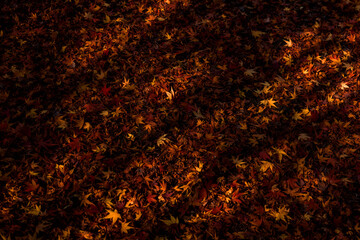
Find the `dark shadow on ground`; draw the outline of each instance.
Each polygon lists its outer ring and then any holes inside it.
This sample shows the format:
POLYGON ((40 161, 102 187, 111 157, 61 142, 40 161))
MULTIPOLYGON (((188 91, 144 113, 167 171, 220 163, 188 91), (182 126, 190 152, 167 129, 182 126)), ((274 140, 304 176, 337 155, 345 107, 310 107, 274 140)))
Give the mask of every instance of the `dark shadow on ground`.
MULTIPOLYGON (((13 41, 8 41, 0 50, 4 64, 1 68, 1 90, 10 94, 0 105, 3 120, 2 151, 1 156, 8 159, 3 170, 12 169, 10 177, 16 179, 22 169, 30 168, 31 161, 43 165, 41 172, 55 174, 60 189, 53 189, 53 180, 34 176, 42 189, 38 196, 47 214, 43 216, 19 218, 15 207, 21 208, 24 203, 18 202, 11 206, 15 218, 5 224, 22 228, 37 221, 47 221, 62 230, 71 225, 79 228, 83 211, 93 219, 106 210, 99 201, 92 207, 82 207, 79 199, 82 191, 90 190, 111 191, 111 185, 126 187, 131 182, 133 189, 147 189, 151 193, 160 181, 159 170, 173 176, 167 183, 169 189, 191 182, 184 177, 200 162, 204 162, 204 168, 191 185, 192 198, 180 193, 176 202, 157 212, 147 209, 144 214, 159 219, 166 218, 170 214, 187 220, 221 206, 220 217, 213 222, 192 223, 181 220, 184 225, 203 234, 204 239, 213 239, 214 228, 220 238, 228 237, 227 233, 247 231, 249 238, 281 233, 281 227, 271 229, 269 221, 263 220, 264 230, 259 234, 259 226, 248 223, 255 218, 266 218, 255 209, 267 205, 279 206, 267 195, 274 184, 284 184, 290 179, 297 179, 297 184, 302 185, 298 172, 293 169, 297 158, 307 158, 308 178, 314 179, 323 174, 340 179, 359 164, 357 160, 341 165, 317 162, 320 147, 334 144, 333 136, 356 132, 358 127, 343 133, 327 132, 332 127, 323 125, 325 120, 350 121, 348 114, 358 93, 349 91, 346 100, 338 106, 324 100, 342 81, 342 74, 347 74, 344 69, 318 79, 320 85, 302 90, 294 100, 271 94, 256 94, 254 90, 263 88, 263 83, 277 84, 276 76, 280 76, 291 82, 283 87, 292 86, 291 81, 298 81, 301 88, 306 86, 297 78, 308 55, 323 54, 327 56, 340 51, 338 47, 350 49, 352 56, 347 63, 356 66, 358 54, 355 43, 348 43, 341 34, 358 30, 357 24, 348 20, 358 15, 355 9, 330 3, 294 1, 274 3, 250 1, 194 1, 185 6, 179 3, 170 8, 166 20, 154 20, 148 25, 142 25, 146 18, 145 12, 132 15, 138 8, 128 3, 128 11, 121 12, 123 24, 113 23, 109 26, 103 22, 105 12, 94 14, 96 20, 75 20, 84 7, 70 2, 61 5, 44 1, 35 6, 29 3, 10 3, 2 8, 3 13, 10 13, 7 7, 16 9, 20 23, 25 22, 34 32, 24 32, 24 27, 12 16, 3 14, 0 23, 4 30, 4 37, 11 36, 13 41), (290 38, 304 41, 303 33, 310 30, 321 36, 339 22, 345 23, 343 28, 333 27, 333 40, 313 44, 294 55, 292 66, 286 66, 281 56, 287 53, 284 40, 290 38), (238 169, 232 161, 232 157, 259 163, 263 160, 276 161, 276 156, 265 158, 272 147, 281 148, 293 141, 298 143, 288 147, 287 152, 295 162, 285 157, 282 163, 276 163, 276 172, 263 174, 255 167, 238 169), (222 191, 223 186, 246 189, 248 193, 238 205, 231 205, 232 213, 225 213, 223 201, 213 197, 209 203, 194 205, 202 188, 209 194, 222 191), (278 99, 277 109, 264 109, 264 116, 271 116, 269 123, 260 123, 262 114, 254 112, 261 106, 260 101, 271 98, 278 99), (122 34, 125 27, 130 26, 129 39, 114 52, 116 34, 122 34), (295 112, 306 108, 306 101, 313 101, 308 107, 313 113, 296 122, 292 118, 295 112), (104 111, 114 112, 118 106, 121 110, 120 117, 116 118, 116 124, 100 115, 104 111), (135 121, 140 112, 146 122, 154 122, 153 130, 149 132, 135 121), (56 191, 52 196, 65 195, 67 201, 40 199, 50 190, 56 191), (156 141, 166 133, 171 142, 168 146, 157 146, 156 141), (112 170, 115 174, 105 181, 98 178, 99 172, 112 170), (35 10, 39 16, 49 15, 49 20, 27 20, 35 10), (93 126, 89 131, 77 126, 80 117, 93 126), (79 138, 82 144, 78 151, 76 145, 63 145, 67 136, 69 144, 79 138), (297 141, 300 133, 306 133, 312 141, 297 141), (58 165, 74 170, 74 174, 65 174, 58 165), (92 151, 102 143, 106 143, 106 151, 92 151), (243 74, 248 69, 256 69, 254 77, 243 74), (172 101, 166 99, 166 92, 175 91, 172 101), (144 176, 155 179, 151 186, 144 180, 144 176), (61 115, 67 123, 67 128, 61 129, 61 115), (32 118, 30 113, 35 107, 38 117, 32 118), (240 123, 248 123, 247 130, 241 129, 240 123), (46 12, 50 3, 55 13, 46 12), (143 163, 153 163, 154 167, 143 167, 143 163), (322 23, 318 29, 312 28, 316 22, 322 23), (128 79, 130 87, 124 86, 124 78, 128 79), (255 145, 249 143, 255 138, 259 143, 255 145), (244 182, 253 183, 247 189, 244 182), (285 14, 296 9, 296 14, 285 14), (88 52, 95 57, 84 57, 88 52), (101 77, 101 72, 106 72, 106 77, 101 77), (164 34, 170 33, 171 41, 164 34), (106 86, 112 89, 106 94, 106 86), (138 102, 130 97, 136 95, 138 102), (198 119, 204 122, 198 126, 198 119)), ((355 183, 345 184, 329 184, 323 192, 315 193, 314 197, 326 197, 338 192, 339 211, 328 213, 328 208, 317 199, 317 208, 311 200, 301 201, 291 196, 293 220, 288 223, 287 230, 292 235, 297 231, 297 217, 311 211, 329 215, 335 222, 325 221, 319 217, 307 225, 302 222, 301 229, 305 238, 310 238, 314 230, 320 236, 332 236, 333 225, 343 228, 338 218, 352 226, 354 222, 358 196, 351 193, 356 190, 355 183), (355 211, 347 215, 341 212, 347 209, 355 211)), ((142 229, 152 238, 164 233, 172 239, 180 235, 181 229, 149 221, 133 226, 142 229)), ((121 11, 121 4, 111 3, 112 12, 121 11)), ((116 207, 121 211, 123 202, 116 200, 116 207)), ((25 184, 31 179, 25 176, 20 180, 25 184)), ((20 198, 25 199, 28 193, 21 193, 20 198)), ((355 171, 351 180, 357 182, 355 171)), ((178 194, 173 190, 167 190, 169 194, 178 194)), ((159 201, 154 208, 161 208, 159 201)), ((341 151, 342 145, 333 151, 341 151)), ((285 192, 284 185, 278 188, 285 192)))

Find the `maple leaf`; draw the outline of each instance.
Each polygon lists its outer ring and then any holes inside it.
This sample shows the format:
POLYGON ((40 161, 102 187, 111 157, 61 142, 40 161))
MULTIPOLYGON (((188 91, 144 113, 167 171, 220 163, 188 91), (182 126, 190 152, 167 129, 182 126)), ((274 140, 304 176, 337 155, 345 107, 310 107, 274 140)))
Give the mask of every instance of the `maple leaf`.
POLYGON ((86 195, 83 193, 81 197, 81 201, 80 206, 94 205, 93 203, 88 200, 88 197, 93 193, 90 193, 86 195))
POLYGON ((276 151, 279 156, 279 160, 281 163, 283 156, 284 155, 290 158, 282 149, 279 149, 274 147, 272 148, 276 151))
POLYGON ((129 232, 127 231, 131 229, 134 228, 128 225, 131 223, 128 223, 125 221, 126 222, 121 222, 121 233, 123 233, 127 234, 129 232))
POLYGON ((109 213, 108 214, 105 218, 104 216, 104 219, 112 219, 112 224, 115 224, 116 222, 120 217, 121 220, 121 217, 117 210, 115 208, 115 211, 107 210, 105 210, 109 213))
POLYGON ((37 206, 39 205, 35 205, 35 208, 29 209, 27 213, 32 215, 36 215, 36 216, 41 214, 41 205, 37 206))
POLYGON ((272 172, 273 169, 273 165, 274 166, 271 162, 265 161, 261 161, 262 163, 260 170, 263 172, 266 172, 269 168, 272 172))
POLYGON ((80 151, 81 145, 80 140, 78 138, 74 138, 76 139, 73 139, 73 141, 69 143, 70 149, 71 147, 70 151, 72 151, 76 149, 78 153, 80 151))
POLYGON ((253 30, 252 29, 251 33, 253 37, 258 38, 265 34, 265 32, 253 30))
POLYGON ((333 65, 341 64, 341 58, 338 56, 330 56, 329 58, 332 62, 333 65))
POLYGON ((102 69, 98 75, 97 72, 98 71, 95 71, 97 79, 100 80, 104 79, 107 75, 107 71, 104 72, 102 69))
POLYGON ((158 201, 155 199, 156 195, 151 195, 151 194, 147 196, 147 201, 150 203, 154 202, 155 203, 158 201))
POLYGON ((203 162, 199 162, 199 166, 197 167, 195 167, 195 169, 197 172, 201 172, 202 169, 204 164, 203 162))
POLYGON ((274 104, 278 101, 274 101, 272 97, 271 99, 262 100, 260 103, 264 105, 266 107, 268 106, 269 108, 273 107, 277 108, 278 107, 274 104))
POLYGON ((341 85, 340 89, 341 88, 343 90, 347 88, 348 88, 350 87, 346 84, 348 83, 342 82, 341 85))
POLYGON ((86 12, 84 15, 84 17, 87 19, 91 19, 89 20, 93 19, 93 14, 89 12, 86 12))
POLYGON ((298 140, 302 140, 306 141, 312 138, 310 137, 305 133, 300 133, 298 139, 298 140))
POLYGON ((293 93, 290 93, 291 97, 292 100, 296 99, 297 96, 295 88, 293 93))
POLYGON ((136 118, 136 124, 139 125, 140 124, 144 124, 143 120, 144 122, 144 118, 140 115, 139 114, 136 118))
POLYGON ((66 120, 63 120, 63 116, 60 116, 55 119, 57 120, 55 120, 58 125, 58 128, 64 129, 67 128, 67 124, 66 120))
POLYGON ((348 63, 343 63, 343 64, 346 69, 346 71, 353 71, 353 67, 348 63))
POLYGON ((27 192, 31 192, 36 190, 39 186, 39 184, 37 184, 33 179, 31 183, 26 183, 27 187, 25 190, 27 192))
POLYGON ((84 123, 84 118, 81 118, 77 121, 76 126, 77 127, 80 129, 83 127, 84 123))
POLYGON ((83 129, 87 130, 88 132, 90 130, 91 126, 89 122, 86 122, 83 127, 83 129))
POLYGON ((238 127, 243 130, 247 130, 248 128, 246 123, 242 123, 240 122, 238 127))
POLYGON ((297 112, 296 111, 292 118, 293 119, 296 121, 301 120, 302 120, 301 113, 297 112))
POLYGON ((29 111, 31 112, 26 113, 26 119, 28 117, 35 118, 39 115, 35 112, 38 110, 34 108, 29 111))
POLYGON ((277 101, 274 101, 272 97, 271 99, 268 100, 268 105, 271 109, 272 106, 276 108, 277 108, 275 104, 277 101))
POLYGON ((144 130, 146 130, 150 133, 152 129, 152 128, 151 124, 146 124, 144 128, 146 129, 144 130))
POLYGON ((200 109, 199 109, 195 112, 194 110, 193 113, 197 119, 201 119, 205 118, 200 111, 200 109))
POLYGON ((166 33, 164 35, 166 39, 167 40, 171 40, 172 36, 170 35, 172 34, 166 33))
POLYGON ((226 65, 220 66, 222 65, 217 65, 218 68, 224 71, 228 70, 227 69, 227 66, 226 65))
POLYGON ((279 207, 277 212, 273 210, 271 210, 270 215, 274 217, 276 221, 282 220, 286 222, 288 218, 289 219, 290 219, 292 218, 288 216, 289 210, 288 208, 287 210, 285 206, 281 207, 279 207))
POLYGON ((165 134, 161 136, 157 141, 157 145, 160 146, 167 143, 169 141, 170 141, 167 137, 166 139, 167 134, 165 134))
POLYGON ((247 165, 246 164, 243 160, 244 159, 239 159, 238 155, 237 157, 233 156, 232 159, 232 160, 236 167, 242 169, 246 168, 247 165))
POLYGON ((258 73, 254 70, 256 69, 248 69, 243 73, 247 76, 254 77, 254 74, 258 73))
POLYGON ((109 115, 109 112, 105 110, 101 112, 100 115, 101 115, 105 117, 109 115))
POLYGON ((346 38, 351 42, 356 42, 356 36, 357 35, 351 34, 346 38))
POLYGON ((170 92, 166 91, 166 94, 169 100, 172 100, 175 95, 173 88, 171 86, 171 90, 169 91, 170 92))
POLYGON ((112 88, 107 88, 105 84, 104 86, 101 90, 102 93, 106 96, 108 96, 111 89, 112 88))
POLYGON ((291 39, 287 40, 284 40, 286 44, 285 46, 286 46, 291 48, 293 45, 293 43, 291 39))
POLYGON ((107 24, 108 22, 109 24, 111 20, 109 16, 107 15, 105 15, 105 19, 102 21, 107 24))
POLYGON ((174 217, 171 215, 170 214, 170 219, 168 220, 160 220, 163 222, 168 226, 172 225, 173 224, 179 224, 179 219, 174 217))

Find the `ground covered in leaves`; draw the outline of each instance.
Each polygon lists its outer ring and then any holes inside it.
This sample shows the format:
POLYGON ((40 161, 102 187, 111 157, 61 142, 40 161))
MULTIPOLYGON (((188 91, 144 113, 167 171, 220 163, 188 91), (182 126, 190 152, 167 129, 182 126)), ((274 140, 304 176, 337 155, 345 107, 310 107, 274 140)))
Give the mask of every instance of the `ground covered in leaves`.
POLYGON ((180 0, 149 1, 75 0, 12 1, 2 1, 0 12, 0 190, 0 233, 3 239, 266 239, 355 239, 359 234, 360 126, 359 121, 360 27, 360 6, 358 1, 318 1, 180 0))

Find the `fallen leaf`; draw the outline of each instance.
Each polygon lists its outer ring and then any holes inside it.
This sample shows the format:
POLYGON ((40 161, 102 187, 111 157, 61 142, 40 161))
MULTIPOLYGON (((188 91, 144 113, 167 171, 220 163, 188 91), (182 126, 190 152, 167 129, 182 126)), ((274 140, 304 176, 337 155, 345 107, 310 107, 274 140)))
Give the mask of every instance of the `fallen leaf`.
POLYGON ((107 210, 105 210, 109 213, 108 214, 105 218, 104 216, 104 219, 110 219, 112 220, 112 224, 115 224, 118 219, 121 219, 121 217, 117 210, 115 208, 115 211, 107 210))

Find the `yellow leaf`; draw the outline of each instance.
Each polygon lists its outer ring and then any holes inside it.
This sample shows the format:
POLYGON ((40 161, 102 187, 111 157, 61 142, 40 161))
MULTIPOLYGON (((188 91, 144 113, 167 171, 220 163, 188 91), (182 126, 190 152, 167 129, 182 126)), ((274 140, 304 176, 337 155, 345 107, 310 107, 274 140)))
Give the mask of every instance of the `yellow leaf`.
POLYGON ((260 101, 260 103, 264 105, 266 109, 267 105, 270 109, 273 105, 273 107, 277 108, 275 104, 277 101, 274 101, 272 97, 271 99, 268 99, 260 101))
POLYGON ((347 88, 348 88, 350 87, 346 84, 348 83, 342 82, 341 85, 340 89, 341 88, 343 90, 347 88))
POLYGON ((83 127, 84 123, 84 118, 80 118, 77 122, 76 127, 78 127, 80 129, 83 127))
POLYGON ((31 111, 26 114, 26 118, 29 117, 34 118, 38 117, 37 116, 36 110, 38 109, 33 108, 30 110, 31 111))
POLYGON ((86 195, 84 194, 82 194, 81 199, 80 207, 81 206, 94 205, 93 203, 88 200, 88 197, 92 194, 90 193, 86 195))
POLYGON ((286 46, 291 48, 293 45, 293 43, 291 39, 287 40, 289 41, 285 40, 284 40, 286 44, 285 46, 286 46))
POLYGON ((104 216, 104 219, 112 219, 112 224, 115 224, 118 219, 121 218, 121 217, 117 210, 115 208, 115 211, 107 210, 105 210, 109 213, 108 214, 105 218, 104 216))
POLYGON ((279 160, 281 163, 283 156, 284 155, 290 158, 282 149, 274 148, 273 146, 273 148, 279 156, 279 160))
POLYGON ((55 120, 58 125, 58 128, 64 129, 67 128, 67 124, 66 120, 61 119, 64 117, 62 116, 60 116, 55 119, 57 120, 55 120))
POLYGON ((83 129, 87 130, 88 132, 90 130, 91 126, 89 122, 86 122, 83 127, 83 129))
POLYGON ((175 94, 173 89, 171 86, 171 89, 168 93, 166 90, 166 94, 169 100, 172 100, 175 94))
POLYGON ((135 140, 135 136, 133 134, 129 133, 128 132, 127 139, 131 140, 129 141, 134 141, 135 140))
POLYGON ((354 228, 356 232, 360 233, 360 228, 359 223, 357 223, 354 228))
POLYGON ((140 210, 136 210, 135 219, 135 221, 138 221, 142 215, 141 211, 140 210))
POLYGON ((160 146, 163 144, 168 143, 166 142, 171 141, 165 137, 168 135, 166 134, 162 135, 157 141, 157 145, 160 146))
POLYGON ((258 73, 254 70, 256 69, 245 69, 247 70, 243 73, 247 76, 254 77, 254 74, 258 73))
POLYGON ((2 234, 0 232, 0 235, 2 239, 3 240, 11 240, 10 234, 9 233, 8 237, 6 237, 2 234))
POLYGON ((239 123, 240 127, 240 129, 245 130, 247 130, 247 124, 245 123, 239 123))
POLYGON ((306 141, 311 139, 311 137, 310 137, 305 133, 300 133, 298 139, 298 140, 302 140, 306 141))
POLYGON ((233 155, 232 160, 236 167, 242 169, 246 168, 247 165, 246 164, 243 160, 244 159, 239 159, 238 155, 237 157, 235 157, 233 155))
POLYGON ((110 208, 113 207, 114 203, 111 202, 112 199, 107 197, 108 198, 105 198, 104 202, 106 205, 106 206, 110 208))
POLYGON ((253 37, 257 38, 262 36, 262 35, 266 33, 264 32, 252 30, 251 32, 253 37))
POLYGON ((117 106, 116 110, 111 113, 113 117, 118 117, 121 112, 122 114, 122 111, 119 106, 118 108, 117 106))
POLYGON ((102 21, 105 23, 109 23, 111 20, 109 16, 107 14, 105 17, 105 20, 102 21))
POLYGON ((96 11, 100 10, 101 7, 97 5, 91 10, 96 11))
POLYGON ((84 18, 89 19, 93 19, 93 14, 89 12, 87 12, 84 14, 84 18))
POLYGON ((292 100, 296 99, 297 95, 295 90, 295 88, 293 93, 290 93, 291 97, 292 100))
POLYGON ((145 119, 140 115, 136 117, 136 123, 137 125, 142 124, 144 124, 143 120, 145 119))
POLYGON ((311 116, 311 114, 309 110, 310 109, 304 108, 306 109, 302 109, 301 115, 302 114, 306 116, 311 116))
POLYGON ((127 234, 129 232, 127 231, 131 229, 134 228, 129 226, 129 223, 126 222, 122 222, 121 225, 121 233, 123 233, 127 234))
POLYGON ((272 172, 273 169, 273 165, 274 166, 271 162, 265 161, 261 161, 262 163, 260 170, 263 172, 266 172, 269 168, 272 172))
POLYGON ((227 66, 226 65, 220 66, 222 65, 217 65, 218 68, 224 71, 228 70, 227 69, 227 66))
POLYGON ((205 118, 200 111, 200 109, 198 109, 197 112, 193 111, 193 113, 197 119, 201 119, 205 118))
POLYGON ((204 163, 200 162, 199 161, 199 165, 200 166, 196 167, 195 168, 196 171, 201 172, 201 171, 203 167, 204 163))
POLYGON ((163 222, 168 226, 172 225, 173 224, 179 224, 179 222, 178 218, 176 218, 171 215, 170 216, 170 220, 160 220, 163 222))
POLYGON ((272 97, 271 99, 268 100, 268 106, 271 108, 273 105, 276 109, 276 107, 275 103, 278 101, 274 101, 272 97))
POLYGON ((98 75, 96 72, 96 76, 98 80, 102 80, 103 79, 107 76, 107 71, 104 72, 102 69, 98 75))
POLYGON ((263 87, 262 93, 263 93, 267 94, 272 87, 273 86, 264 86, 264 89, 263 87))
POLYGON ((146 130, 150 133, 152 128, 151 124, 147 124, 146 126, 145 124, 145 130, 146 130))
POLYGON ((30 209, 28 212, 28 214, 34 215, 38 215, 41 214, 41 205, 39 206, 37 205, 36 204, 34 209, 30 209))
POLYGON ((293 119, 296 121, 301 120, 302 120, 301 113, 295 112, 295 113, 292 118, 293 119))
POLYGON ((85 84, 83 83, 79 85, 78 90, 79 92, 83 92, 88 90, 89 88, 89 84, 85 84))
POLYGON ((292 218, 288 216, 289 210, 290 209, 286 209, 284 205, 283 207, 279 208, 281 207, 278 208, 278 212, 277 212, 273 210, 270 213, 270 215, 274 217, 276 221, 282 220, 286 222, 287 219, 291 219, 292 218))
POLYGON ((164 35, 166 39, 166 40, 170 40, 172 37, 169 33, 165 33, 165 35, 164 35))
POLYGON ((109 112, 107 111, 102 111, 100 115, 101 115, 105 117, 109 115, 109 112))

